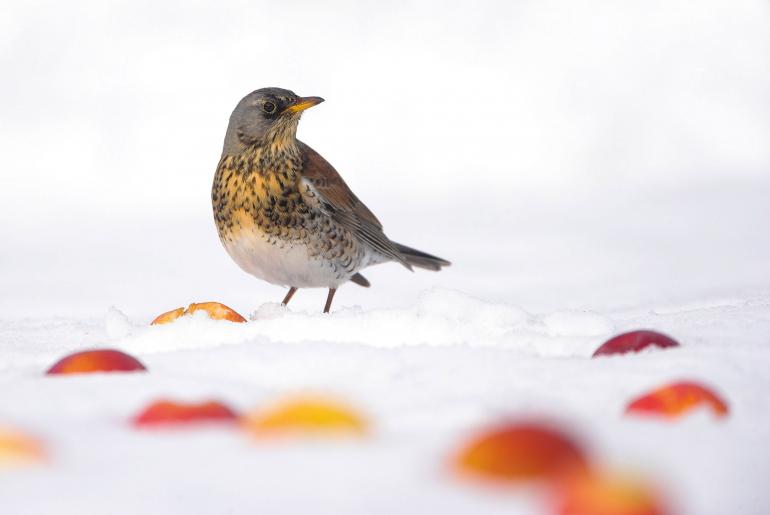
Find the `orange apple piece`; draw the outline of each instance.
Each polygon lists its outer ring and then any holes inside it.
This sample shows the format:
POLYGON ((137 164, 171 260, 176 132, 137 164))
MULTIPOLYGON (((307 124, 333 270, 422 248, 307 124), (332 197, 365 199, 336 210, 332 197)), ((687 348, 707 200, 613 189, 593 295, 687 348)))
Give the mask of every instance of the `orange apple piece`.
POLYGON ((45 457, 45 452, 41 443, 37 440, 25 434, 9 428, 0 427, 0 469, 16 465, 42 461, 45 457))
POLYGON ((367 424, 363 417, 350 407, 333 400, 322 398, 309 397, 286 400, 265 411, 257 411, 242 418, 242 424, 247 430, 256 435, 299 434, 322 434, 363 435, 367 429, 367 424))
POLYGON ((711 389, 703 385, 692 382, 677 382, 659 388, 637 398, 628 404, 626 408, 626 414, 641 415, 656 415, 671 418, 678 418, 695 408, 705 406, 711 409, 717 417, 725 417, 729 411, 727 403, 711 389))
POLYGON ((182 307, 169 311, 157 316, 151 323, 151 325, 159 325, 168 323, 172 322, 183 315, 185 313, 185 309, 182 307))
POLYGON ((660 497, 651 488, 641 481, 618 476, 599 476, 591 474, 574 477, 565 483, 555 495, 555 508, 554 515, 665 515, 669 512, 664 508, 660 497))
POLYGON ((607 341, 595 351, 592 357, 617 354, 623 354, 631 352, 639 352, 642 350, 655 347, 661 348, 678 347, 680 343, 666 335, 655 331, 647 330, 638 330, 621 334, 614 337, 607 341))
POLYGON ((164 313, 156 317, 151 323, 151 325, 158 325, 172 322, 185 315, 190 315, 196 312, 201 311, 205 311, 210 318, 216 320, 227 320, 232 322, 245 323, 247 320, 234 310, 223 304, 216 302, 205 302, 201 303, 192 303, 185 309, 181 307, 164 313))
POLYGON ((237 415, 226 405, 217 401, 206 401, 198 403, 184 403, 167 400, 159 400, 149 405, 133 419, 133 424, 138 427, 159 426, 168 426, 212 422, 235 422, 237 415))
POLYGON ((135 358, 118 350, 110 349, 84 351, 71 354, 61 359, 52 366, 46 373, 47 375, 64 374, 72 374, 102 372, 125 372, 146 371, 145 366, 135 358))
POLYGON ((557 480, 572 474, 583 473, 588 470, 588 461, 580 447, 568 436, 550 426, 535 422, 513 422, 491 427, 467 443, 458 454, 455 460, 455 466, 460 473, 467 474, 483 479, 512 483, 531 480, 557 480))
POLYGON ((243 323, 247 320, 234 310, 223 304, 216 302, 206 302, 202 303, 194 303, 190 304, 184 314, 192 314, 198 311, 205 311, 209 317, 215 320, 227 320, 233 322, 243 323))

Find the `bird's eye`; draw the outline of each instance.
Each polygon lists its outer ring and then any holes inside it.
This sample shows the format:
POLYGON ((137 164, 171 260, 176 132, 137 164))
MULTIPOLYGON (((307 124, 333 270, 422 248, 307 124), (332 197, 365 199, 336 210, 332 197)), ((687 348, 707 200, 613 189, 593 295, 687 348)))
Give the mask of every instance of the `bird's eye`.
POLYGON ((276 109, 276 107, 275 103, 268 101, 264 103, 262 107, 265 113, 270 114, 271 114, 275 113, 276 109))

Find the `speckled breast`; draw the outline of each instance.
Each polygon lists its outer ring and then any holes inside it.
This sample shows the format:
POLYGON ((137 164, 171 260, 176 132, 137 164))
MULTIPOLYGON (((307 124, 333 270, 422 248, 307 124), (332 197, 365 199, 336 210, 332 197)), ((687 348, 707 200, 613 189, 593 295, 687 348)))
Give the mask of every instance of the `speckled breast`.
POLYGON ((221 241, 232 258, 244 271, 273 284, 298 287, 336 287, 350 278, 357 270, 362 260, 363 250, 350 232, 344 229, 322 210, 320 201, 309 186, 304 185, 297 168, 302 165, 290 159, 281 160, 268 171, 262 173, 257 167, 245 165, 238 157, 227 156, 222 159, 216 173, 212 190, 212 202, 216 224, 221 241))

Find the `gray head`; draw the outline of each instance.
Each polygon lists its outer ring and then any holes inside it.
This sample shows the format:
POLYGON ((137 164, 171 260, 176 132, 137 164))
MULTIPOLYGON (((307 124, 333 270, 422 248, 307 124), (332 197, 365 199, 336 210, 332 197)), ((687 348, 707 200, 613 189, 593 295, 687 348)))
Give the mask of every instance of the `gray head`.
POLYGON ((295 142, 297 125, 303 111, 324 101, 319 97, 300 97, 291 91, 279 88, 263 88, 252 92, 243 98, 238 104, 231 115, 224 143, 223 155, 234 155, 239 153, 249 146, 257 144, 271 144, 279 146, 295 142))

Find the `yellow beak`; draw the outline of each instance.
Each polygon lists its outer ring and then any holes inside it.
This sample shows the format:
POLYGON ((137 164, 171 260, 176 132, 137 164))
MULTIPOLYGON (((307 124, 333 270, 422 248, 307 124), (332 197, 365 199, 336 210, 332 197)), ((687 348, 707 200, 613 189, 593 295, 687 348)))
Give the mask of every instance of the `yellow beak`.
POLYGON ((303 111, 320 103, 324 101, 324 99, 320 97, 302 97, 297 100, 294 104, 286 108, 284 112, 298 113, 303 111))

